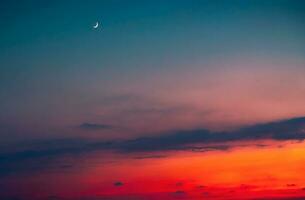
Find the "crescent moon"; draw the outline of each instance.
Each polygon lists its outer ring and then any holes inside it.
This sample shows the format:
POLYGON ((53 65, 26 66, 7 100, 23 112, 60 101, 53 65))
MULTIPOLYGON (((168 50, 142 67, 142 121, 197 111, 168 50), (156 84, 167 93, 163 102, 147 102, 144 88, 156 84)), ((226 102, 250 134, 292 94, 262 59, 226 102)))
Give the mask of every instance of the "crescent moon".
POLYGON ((97 21, 96 23, 93 27, 94 29, 98 28, 99 24, 97 21))

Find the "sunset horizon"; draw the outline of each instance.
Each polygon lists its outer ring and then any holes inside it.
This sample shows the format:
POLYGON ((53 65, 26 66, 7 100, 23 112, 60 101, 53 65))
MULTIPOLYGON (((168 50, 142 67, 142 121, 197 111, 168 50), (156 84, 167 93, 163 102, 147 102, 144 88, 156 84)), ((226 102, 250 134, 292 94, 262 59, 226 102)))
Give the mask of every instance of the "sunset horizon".
POLYGON ((0 2, 1 29, 0 51, 0 200, 209 200, 305 200, 305 3, 301 0, 155 0, 131 0, 47 1, 29 0, 13 1, 5 0, 0 2))

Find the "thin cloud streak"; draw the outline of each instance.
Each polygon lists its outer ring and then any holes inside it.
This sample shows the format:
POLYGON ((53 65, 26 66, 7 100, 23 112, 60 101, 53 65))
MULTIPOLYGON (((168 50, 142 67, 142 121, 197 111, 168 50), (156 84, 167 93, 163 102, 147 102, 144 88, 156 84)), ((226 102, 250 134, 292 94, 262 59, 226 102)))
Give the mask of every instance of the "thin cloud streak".
POLYGON ((43 142, 43 149, 39 146, 33 146, 26 150, 10 153, 4 153, 0 154, 0 174, 6 174, 14 171, 14 165, 27 160, 45 158, 49 159, 68 154, 76 155, 93 151, 108 150, 120 153, 155 152, 162 151, 185 150, 196 152, 215 151, 227 151, 236 146, 236 142, 242 142, 251 141, 256 142, 260 140, 265 140, 284 141, 295 140, 300 141, 305 139, 305 117, 299 117, 290 119, 245 127, 235 131, 223 132, 214 132, 204 129, 183 130, 179 131, 173 131, 156 136, 146 137, 141 137, 129 140, 101 141, 96 142, 92 141, 87 141, 82 139, 76 140, 61 140, 60 145, 56 142, 43 142), (230 144, 230 142, 235 142, 235 144, 230 144))
POLYGON ((91 130, 93 131, 98 130, 110 129, 114 128, 110 125, 105 124, 89 123, 81 123, 83 124, 79 125, 79 128, 85 130, 91 130))

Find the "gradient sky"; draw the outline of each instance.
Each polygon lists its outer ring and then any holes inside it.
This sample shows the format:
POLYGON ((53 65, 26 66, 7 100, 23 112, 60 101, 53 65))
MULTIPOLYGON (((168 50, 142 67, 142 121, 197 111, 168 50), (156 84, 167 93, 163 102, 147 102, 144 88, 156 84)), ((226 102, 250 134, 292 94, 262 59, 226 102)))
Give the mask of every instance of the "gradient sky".
MULTIPOLYGON (((112 173, 122 173, 131 167, 134 162, 132 158, 137 157, 144 163, 152 163, 150 167, 143 169, 150 177, 139 177, 141 181, 159 183, 157 188, 143 190, 152 195, 143 199, 181 198, 185 194, 178 189, 175 195, 168 197, 162 196, 171 181, 195 179, 199 163, 213 161, 209 169, 224 171, 220 178, 211 175, 206 182, 212 190, 219 191, 226 184, 238 187, 243 184, 253 183, 254 176, 262 176, 256 187, 266 186, 263 195, 284 196, 280 186, 294 184, 305 188, 297 176, 304 168, 291 169, 291 165, 300 166, 305 164, 305 158, 299 152, 304 152, 305 105, 305 2, 300 0, 265 0, 153 1, 106 1, 61 1, 57 0, 46 2, 33 0, 9 1, 0 1, 0 163, 4 164, 0 170, 0 183, 8 188, 20 186, 27 184, 18 176, 25 173, 33 183, 42 183, 32 172, 52 179, 52 174, 40 172, 41 168, 53 167, 52 160, 41 166, 35 161, 54 156, 58 159, 62 158, 63 165, 70 160, 66 154, 72 154, 74 170, 81 171, 76 163, 87 159, 90 166, 99 158, 98 154, 106 155, 107 163, 120 162, 125 168, 108 165, 104 168, 86 166, 82 168, 89 177, 74 177, 79 183, 93 175, 109 169, 112 173), (268 161, 280 152, 289 155, 287 162, 276 158, 265 166, 257 164, 253 173, 248 180, 236 178, 226 179, 228 171, 243 175, 256 160, 244 161, 248 156, 268 161), (290 174, 283 178, 276 169, 270 176, 280 181, 270 184, 266 179, 268 173, 261 168, 265 167, 269 169, 278 164, 284 165, 290 174), (185 159, 192 159, 186 169, 194 169, 194 173, 179 175, 178 167, 185 159), (237 159, 237 165, 231 165, 226 169, 221 169, 220 160, 227 157, 227 163, 237 159), (167 169, 177 169, 177 173, 165 178, 161 176, 167 174, 167 169), (270 148, 270 154, 262 157, 263 147, 270 148), (12 173, 16 174, 1 183, 1 177, 12 173), (95 22, 100 21, 100 28, 92 29, 95 22), (161 174, 156 180, 152 178, 155 171, 161 174), (24 169, 16 166, 25 161, 24 169), (189 153, 200 150, 200 156, 189 153), (112 151, 119 151, 111 160, 112 151), (89 155, 77 157, 79 153, 89 155), (166 166, 156 169, 160 164, 166 166)), ((112 188, 88 189, 92 195, 113 195, 113 199, 122 197, 117 195, 135 193, 132 188, 119 184, 124 190, 119 192, 112 188)), ((112 177, 106 177, 104 183, 119 181, 112 177)), ((125 174, 125 181, 134 181, 134 176, 125 174)), ((208 167, 201 173, 209 175, 208 167)), ((182 189, 191 191, 194 185, 182 189)), ((63 191, 62 196, 72 197, 63 191)), ((192 199, 198 199, 196 191, 192 199)), ((243 197, 244 193, 235 196, 243 197)), ((42 195, 51 195, 46 192, 42 195)))

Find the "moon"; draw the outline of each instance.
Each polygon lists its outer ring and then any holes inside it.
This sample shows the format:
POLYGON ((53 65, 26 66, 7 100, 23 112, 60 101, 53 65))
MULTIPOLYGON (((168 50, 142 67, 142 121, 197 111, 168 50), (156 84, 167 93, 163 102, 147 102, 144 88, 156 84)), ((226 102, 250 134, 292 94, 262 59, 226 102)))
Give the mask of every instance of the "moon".
POLYGON ((92 27, 95 29, 99 27, 99 22, 95 22, 97 23, 92 27))

